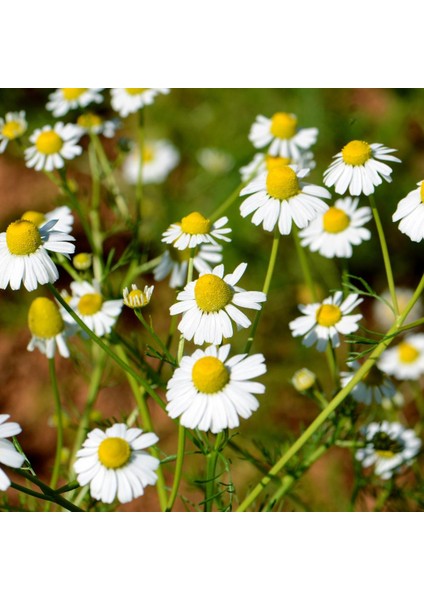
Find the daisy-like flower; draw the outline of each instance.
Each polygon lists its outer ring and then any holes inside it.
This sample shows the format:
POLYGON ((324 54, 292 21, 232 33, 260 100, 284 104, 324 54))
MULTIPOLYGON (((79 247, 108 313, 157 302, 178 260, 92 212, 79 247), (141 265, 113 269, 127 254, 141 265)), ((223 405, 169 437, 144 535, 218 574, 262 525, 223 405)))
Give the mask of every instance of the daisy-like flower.
POLYGON ((65 339, 71 330, 66 331, 65 324, 60 311, 56 303, 49 299, 44 297, 38 297, 31 304, 28 314, 28 324, 32 337, 26 349, 32 351, 37 348, 49 358, 53 358, 57 347, 60 355, 67 359, 70 355, 65 339))
POLYGON ((385 350, 381 356, 377 366, 386 373, 395 377, 400 380, 418 380, 424 373, 424 334, 413 334, 404 338, 402 342, 395 347, 385 350))
POLYGON ((303 393, 315 386, 316 380, 317 378, 315 373, 306 368, 303 368, 295 372, 291 380, 292 385, 299 393, 303 393))
POLYGON ((60 277, 55 264, 49 256, 48 251, 68 255, 74 252, 75 246, 70 242, 75 241, 73 237, 55 228, 56 221, 50 221, 39 228, 31 221, 22 219, 10 224, 5 232, 0 234, 0 289, 6 289, 9 284, 12 290, 20 289, 22 283, 28 291, 35 290, 39 284, 43 285, 48 283, 52 283, 60 277))
POLYGON ((193 212, 182 218, 180 222, 172 224, 162 235, 162 242, 172 245, 179 250, 184 250, 187 248, 194 248, 202 244, 217 244, 216 240, 231 241, 226 235, 231 232, 231 228, 224 228, 228 221, 228 217, 222 217, 214 223, 199 212, 193 212))
MULTIPOLYGON (((91 329, 99 338, 110 333, 118 318, 122 310, 123 300, 104 300, 100 290, 100 284, 95 280, 91 283, 86 281, 82 282, 73 282, 70 284, 72 295, 68 303, 89 329, 91 329)), ((67 323, 75 323, 72 317, 63 307, 61 311, 63 318, 67 323)))
POLYGON ((323 187, 302 182, 302 178, 307 174, 309 170, 301 170, 296 173, 296 167, 284 166, 276 166, 256 177, 241 190, 240 196, 250 196, 244 200, 240 207, 241 216, 246 217, 253 212, 252 223, 256 225, 262 224, 264 231, 273 231, 277 223, 281 234, 288 235, 291 231, 293 221, 297 227, 303 228, 320 213, 324 213, 329 207, 321 198, 329 199, 332 195, 323 187))
POLYGON ((329 207, 327 211, 317 217, 303 230, 299 234, 302 246, 308 246, 312 252, 318 252, 327 258, 340 257, 350 258, 352 254, 352 247, 360 244, 371 237, 370 231, 362 226, 372 218, 371 208, 367 207, 358 208, 359 199, 346 197, 336 201, 335 206, 329 207))
MULTIPOLYGON (((186 249, 182 251, 177 250, 173 246, 162 255, 160 263, 154 269, 153 273, 155 281, 161 281, 171 274, 169 285, 172 288, 176 288, 183 287, 187 280, 187 274, 190 255, 190 250, 186 249)), ((194 269, 199 273, 211 270, 211 265, 222 263, 222 246, 213 244, 203 244, 196 247, 193 262, 194 269)))
MULTIPOLYGON (((144 184, 148 184, 153 183, 158 184, 163 182, 171 171, 178 165, 180 159, 180 155, 177 149, 167 140, 159 140, 155 141, 146 142, 143 148, 141 169, 141 179, 144 184)), ((138 147, 136 145, 125 159, 122 168, 123 177, 130 185, 135 185, 138 181, 140 165, 140 152, 138 147)))
POLYGON ((59 88, 49 95, 49 100, 46 106, 47 110, 52 111, 53 117, 61 117, 68 113, 71 110, 85 107, 92 103, 100 103, 104 100, 101 92, 104 88, 59 88))
POLYGON ((399 201, 397 208, 392 218, 393 222, 399 221, 399 230, 410 238, 413 242, 420 242, 424 237, 424 180, 417 183, 418 188, 408 193, 406 197, 399 201))
POLYGON ((157 443, 158 437, 153 433, 144 433, 140 428, 128 428, 126 424, 117 423, 108 428, 105 432, 97 428, 90 432, 78 453, 74 468, 79 483, 82 487, 90 483, 90 493, 92 497, 105 503, 111 503, 117 498, 120 503, 126 503, 143 495, 145 486, 155 484, 157 480, 156 470, 161 462, 144 450, 157 443))
POLYGON ((381 184, 383 180, 391 183, 391 176, 392 168, 381 161, 402 162, 398 158, 390 155, 394 150, 377 143, 369 144, 365 141, 353 140, 344 146, 341 152, 335 155, 334 160, 324 174, 324 184, 329 187, 335 186, 336 193, 343 195, 349 188, 349 193, 354 196, 362 194, 369 196, 374 193, 375 187, 381 184))
MULTIPOLYGON (((392 401, 395 397, 397 393, 396 389, 392 381, 388 378, 386 374, 381 371, 374 365, 363 379, 352 389, 351 394, 356 401, 369 405, 373 402, 381 405, 385 401, 392 401)), ((348 365, 352 370, 348 372, 340 372, 341 387, 344 388, 351 380, 361 365, 358 361, 353 361, 348 365)))
POLYGON ((266 368, 263 354, 248 355, 244 354, 234 356, 228 360, 230 344, 218 348, 212 345, 204 350, 197 349, 191 356, 184 356, 168 383, 166 396, 168 401, 167 411, 171 418, 180 417, 180 422, 184 427, 217 433, 227 428, 231 429, 239 426, 239 416, 247 419, 260 405, 254 394, 265 393, 265 385, 250 380, 266 373, 266 368))
MULTIPOLYGON (((390 308, 391 304, 391 293, 387 288, 381 295, 382 301, 376 299, 373 304, 372 310, 373 318, 377 327, 386 332, 393 324, 395 319, 394 311, 390 308)), ((404 287, 396 287, 395 292, 400 313, 404 312, 404 311, 414 294, 415 290, 404 287)), ((420 318, 423 314, 423 304, 421 298, 419 298, 411 310, 403 323, 406 325, 420 318)))
POLYGON ((356 294, 349 294, 346 299, 343 299, 343 293, 339 291, 327 298, 320 303, 315 303, 307 305, 299 305, 300 310, 304 316, 298 317, 288 324, 294 337, 301 336, 305 336, 302 343, 309 348, 316 343, 317 351, 325 351, 328 341, 334 348, 340 345, 340 334, 345 335, 351 334, 358 329, 357 321, 363 318, 361 314, 352 315, 348 314, 361 303, 362 299, 356 294))
POLYGON ((76 125, 57 122, 53 128, 48 124, 41 129, 36 129, 29 139, 33 145, 25 150, 25 158, 27 167, 32 168, 38 171, 41 170, 51 171, 62 168, 65 164, 65 160, 71 160, 82 153, 82 148, 78 144, 81 134, 80 128, 76 125))
POLYGON ((66 233, 70 233, 74 222, 74 218, 69 207, 65 206, 61 206, 44 214, 40 212, 30 210, 25 212, 21 217, 21 219, 30 221, 38 227, 40 227, 51 221, 55 221, 54 230, 66 233))
POLYGON ((128 288, 124 288, 123 293, 123 301, 125 305, 129 307, 134 309, 139 308, 143 308, 149 304, 154 290, 154 286, 145 286, 143 290, 138 289, 137 285, 132 284, 130 292, 128 288))
POLYGON ((105 120, 98 114, 92 112, 88 112, 78 116, 76 124, 81 130, 83 135, 92 133, 98 135, 102 135, 107 138, 113 138, 119 126, 119 120, 116 119, 112 120, 105 120))
POLYGON ((178 302, 170 307, 170 315, 184 314, 178 328, 186 340, 193 340, 196 345, 207 343, 217 345, 221 344, 223 338, 230 338, 234 334, 231 319, 235 322, 238 329, 250 327, 251 322, 236 306, 256 310, 262 309, 260 303, 266 301, 266 296, 263 292, 247 291, 234 285, 239 281, 247 267, 247 263, 241 263, 232 274, 224 276, 224 265, 219 265, 210 272, 203 272, 196 281, 188 283, 183 290, 177 296, 178 302))
POLYGON ((121 117, 125 118, 130 114, 135 112, 145 106, 153 103, 158 94, 169 94, 169 88, 111 88, 111 104, 113 109, 119 113, 121 117))
POLYGON ((266 173, 274 167, 289 166, 296 167, 301 170, 306 169, 310 170, 316 166, 312 152, 305 152, 295 161, 294 159, 280 156, 273 156, 269 154, 257 153, 249 164, 239 169, 242 181, 246 181, 261 174, 266 173))
MULTIPOLYGON (((4 423, 10 417, 7 413, 0 415, 0 463, 13 468, 20 468, 24 462, 24 458, 15 448, 12 442, 4 438, 6 438, 18 435, 22 431, 20 426, 15 422, 4 423)), ((0 491, 5 491, 10 485, 10 480, 2 469, 0 467, 0 491)))
POLYGON ((21 111, 19 112, 10 112, 6 114, 5 119, 0 118, 0 153, 4 152, 9 142, 22 136, 25 132, 28 126, 25 115, 25 111, 21 111))
POLYGON ((81 271, 85 271, 91 268, 93 260, 93 255, 90 253, 83 252, 76 254, 73 258, 73 265, 76 269, 81 271))
POLYGON ((293 114, 281 112, 275 114, 270 118, 259 115, 251 128, 249 135, 249 139, 256 148, 262 148, 269 145, 268 154, 275 156, 290 157, 297 161, 303 152, 311 147, 316 141, 318 134, 318 128, 303 128, 299 129, 297 125, 297 117, 293 114))
POLYGON ((375 474, 385 480, 390 478, 402 469, 402 467, 410 465, 420 450, 421 446, 421 441, 412 429, 407 429, 398 422, 392 422, 384 421, 380 423, 372 423, 363 428, 362 433, 365 439, 365 447, 357 450, 354 457, 363 464, 364 469, 373 465, 375 474))

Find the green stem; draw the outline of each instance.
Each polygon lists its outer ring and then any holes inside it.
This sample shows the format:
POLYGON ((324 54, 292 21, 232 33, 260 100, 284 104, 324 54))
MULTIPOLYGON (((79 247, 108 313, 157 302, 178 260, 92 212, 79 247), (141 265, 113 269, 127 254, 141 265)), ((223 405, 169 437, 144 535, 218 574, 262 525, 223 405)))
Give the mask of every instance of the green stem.
POLYGON ((301 244, 296 226, 293 225, 293 236, 299 261, 305 282, 310 291, 313 303, 316 302, 318 298, 315 285, 312 276, 304 247, 301 244))
POLYGON ((207 456, 206 484, 205 495, 205 500, 204 509, 206 513, 212 511, 215 492, 215 474, 217 461, 219 457, 220 449, 224 435, 222 431, 216 437, 214 447, 211 452, 207 456))
MULTIPOLYGON (((55 409, 57 433, 57 438, 55 458, 50 484, 50 487, 53 488, 57 485, 61 462, 63 443, 63 420, 61 403, 56 374, 54 358, 49 358, 49 370, 55 405, 55 409)), ((46 510, 48 510, 49 505, 46 505, 46 510)))
POLYGON ((29 473, 24 469, 14 469, 14 471, 29 481, 33 483, 39 487, 45 496, 46 500, 54 503, 72 512, 84 512, 74 504, 63 498, 54 490, 34 476, 29 473))
POLYGON ((135 309, 134 312, 138 319, 146 330, 156 342, 160 347, 166 357, 171 364, 174 364, 174 358, 168 349, 166 344, 159 337, 154 330, 147 322, 143 317, 141 309, 135 309))
POLYGON ((100 174, 96 151, 91 134, 91 140, 88 150, 89 160, 92 178, 92 191, 91 208, 89 212, 89 218, 92 230, 93 252, 93 271, 95 279, 101 282, 103 270, 103 239, 101 231, 100 214, 99 215, 100 203, 100 174))

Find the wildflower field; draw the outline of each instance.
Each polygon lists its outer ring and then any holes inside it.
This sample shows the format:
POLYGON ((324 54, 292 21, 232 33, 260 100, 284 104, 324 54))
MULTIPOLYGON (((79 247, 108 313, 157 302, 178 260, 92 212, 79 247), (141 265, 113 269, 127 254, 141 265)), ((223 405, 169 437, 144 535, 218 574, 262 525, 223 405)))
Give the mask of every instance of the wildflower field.
POLYGON ((7 88, 0 91, 0 358, 0 511, 171 512, 325 512, 420 511, 424 505, 422 465, 424 345, 423 275, 420 249, 424 235, 424 91, 420 89, 329 89, 7 88))

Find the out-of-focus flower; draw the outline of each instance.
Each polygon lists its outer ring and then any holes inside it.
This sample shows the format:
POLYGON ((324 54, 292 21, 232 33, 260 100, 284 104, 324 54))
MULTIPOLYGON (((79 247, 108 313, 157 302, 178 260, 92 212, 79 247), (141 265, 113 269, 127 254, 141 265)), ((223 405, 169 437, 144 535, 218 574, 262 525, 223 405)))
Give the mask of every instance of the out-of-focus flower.
POLYGON ((418 188, 408 193, 406 197, 399 201, 397 208, 392 218, 393 222, 399 221, 399 230, 410 238, 413 242, 420 242, 424 237, 424 180, 417 183, 418 188))
POLYGON ((67 114, 69 110, 80 108, 83 108, 94 102, 97 103, 101 103, 103 99, 101 92, 104 88, 58 88, 49 96, 49 100, 46 106, 47 110, 52 111, 53 117, 61 117, 67 114))
MULTIPOLYGON (((18 435, 22 431, 20 426, 15 422, 4 423, 10 417, 7 413, 0 415, 0 464, 2 464, 14 468, 20 468, 26 459, 16 450, 12 442, 4 438, 6 438, 18 435)), ((10 485, 10 480, 2 469, 0 467, 0 491, 5 491, 10 485)))
POLYGON ((111 88, 111 104, 113 109, 119 113, 122 118, 126 117, 130 114, 136 112, 144 106, 149 105, 153 103, 158 94, 169 94, 169 88, 111 88))
POLYGON ((386 373, 395 377, 400 380, 418 380, 424 373, 424 334, 413 334, 404 338, 404 340, 395 347, 385 350, 378 361, 378 367, 386 373))
POLYGON ((26 120, 25 111, 21 111, 19 112, 10 112, 6 114, 5 119, 0 118, 0 153, 4 152, 9 142, 22 136, 27 129, 28 125, 26 120))
MULTIPOLYGON (((396 389, 392 381, 388 378, 386 374, 381 371, 374 365, 364 378, 354 387, 350 393, 356 401, 369 405, 373 402, 382 405, 384 400, 392 401, 396 395, 396 389)), ((351 380, 361 365, 356 360, 348 364, 352 370, 348 372, 340 372, 341 387, 344 388, 351 380)))
POLYGON ((197 152, 197 159, 201 166, 207 171, 215 175, 221 175, 229 172, 234 165, 234 158, 228 153, 222 150, 214 148, 203 148, 197 152))
MULTIPOLYGON (((169 285, 172 288, 176 288, 183 287, 187 280, 188 265, 191 251, 187 249, 180 251, 171 246, 161 257, 159 264, 154 269, 153 273, 155 281, 161 281, 171 274, 169 285)), ((196 247, 193 262, 193 267, 198 273, 211 270, 211 265, 222 263, 222 246, 215 244, 203 244, 196 247)))
POLYGON ((291 382, 294 387, 298 392, 303 393, 315 386, 316 378, 316 374, 306 368, 302 368, 294 373, 291 382))
MULTIPOLYGON (((141 165, 141 181, 145 184, 155 183, 156 184, 162 183, 173 169, 178 165, 180 159, 180 155, 177 149, 167 140, 146 141, 143 150, 141 165)), ((125 159, 122 166, 122 173, 124 178, 128 184, 136 185, 139 177, 140 163, 140 153, 139 149, 136 145, 125 159)))
POLYGON ((308 150, 316 141, 318 134, 318 128, 298 128, 296 115, 290 113, 278 112, 270 118, 261 115, 257 116, 256 120, 252 126, 249 135, 249 139, 256 148, 263 148, 269 145, 267 152, 273 156, 277 156, 290 157, 297 161, 305 150, 308 150))

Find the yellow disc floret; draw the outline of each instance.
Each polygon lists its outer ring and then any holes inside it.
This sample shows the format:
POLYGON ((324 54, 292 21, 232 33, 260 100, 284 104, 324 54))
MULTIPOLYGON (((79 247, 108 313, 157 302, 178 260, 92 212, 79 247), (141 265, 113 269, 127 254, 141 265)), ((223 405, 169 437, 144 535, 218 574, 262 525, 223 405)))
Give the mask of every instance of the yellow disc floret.
POLYGON ((199 308, 205 312, 216 312, 224 308, 231 300, 233 296, 233 290, 225 281, 216 275, 212 274, 206 274, 201 276, 200 276, 195 285, 194 292, 196 301, 199 308))
POLYGON ((76 269, 81 270, 86 270, 90 268, 92 264, 92 254, 83 252, 76 254, 73 258, 73 264, 76 269))
POLYGON ((199 234, 206 234, 210 232, 211 226, 211 221, 203 216, 198 212, 194 212, 181 219, 181 228, 184 233, 192 235, 199 234))
POLYGON ((298 194, 300 190, 297 176, 293 169, 288 166, 282 166, 280 167, 271 169, 268 173, 266 180, 266 186, 268 194, 275 199, 286 200, 298 194))
POLYGON ((144 146, 142 152, 142 162, 152 162, 154 158, 154 152, 152 147, 150 146, 144 146))
POLYGON ((88 88, 62 88, 62 93, 65 100, 70 101, 78 99, 88 88))
POLYGON ((131 448, 128 442, 122 438, 118 437, 108 437, 101 442, 98 448, 98 457, 100 462, 108 469, 118 469, 124 466, 130 458, 131 454, 131 448))
POLYGON ((51 130, 47 130, 40 133, 37 138, 35 145, 38 151, 43 154, 49 155, 57 153, 60 151, 63 145, 63 140, 56 132, 51 130))
POLYGON ((45 215, 42 213, 37 211, 33 211, 29 210, 31 211, 27 211, 22 215, 21 219, 24 220, 30 221, 35 225, 38 227, 43 224, 46 220, 45 215))
POLYGON ((37 337, 45 339, 53 338, 54 337, 63 331, 64 327, 63 319, 57 306, 52 300, 44 297, 38 297, 31 304, 28 315, 28 326, 32 334, 37 337))
POLYGON ((421 202, 424 203, 424 181, 423 181, 420 186, 420 192, 421 202))
POLYGON ((24 124, 17 121, 10 121, 5 123, 1 131, 2 135, 10 140, 15 139, 23 134, 26 128, 24 124))
POLYGON ((412 345, 406 342, 401 342, 398 347, 398 352, 399 360, 403 363, 412 363, 416 361, 420 354, 418 349, 412 345))
POLYGON ((266 155, 265 160, 266 167, 268 171, 273 168, 279 168, 283 166, 288 166, 291 162, 291 158, 276 156, 266 155))
POLYGON ((125 88, 126 92, 130 95, 138 95, 149 89, 150 88, 125 88))
POLYGON ((270 130, 273 135, 278 138, 283 139, 290 139, 295 135, 297 126, 297 119, 294 115, 286 113, 281 112, 273 115, 271 121, 271 125, 270 130))
POLYGON ((97 293, 90 293, 82 296, 79 301, 78 306, 78 310, 82 316, 90 316, 95 314, 100 311, 103 303, 103 299, 101 295, 97 293))
POLYGON ((348 143, 342 150, 342 156, 345 163, 349 165, 356 166, 364 165, 372 156, 372 150, 370 146, 367 142, 355 140, 348 143))
POLYGON ((29 255, 35 252, 39 248, 42 243, 42 240, 37 226, 32 221, 21 219, 10 224, 6 231, 6 242, 9 250, 12 254, 19 255, 29 255))
POLYGON ((327 212, 323 216, 323 227, 326 232, 334 234, 339 233, 345 230, 349 225, 350 219, 346 212, 338 208, 334 207, 330 207, 327 212))
POLYGON ((326 327, 330 327, 334 325, 339 322, 342 316, 341 310, 338 306, 330 304, 324 304, 317 310, 316 317, 317 323, 322 326, 326 327))
POLYGON ((196 361, 192 370, 192 379, 195 386, 199 392, 207 394, 214 394, 222 390, 228 382, 230 378, 229 372, 221 360, 212 356, 206 356, 196 361))
POLYGON ((103 119, 98 115, 90 112, 85 114, 80 115, 77 119, 77 124, 85 129, 90 130, 96 127, 102 126, 103 119))

